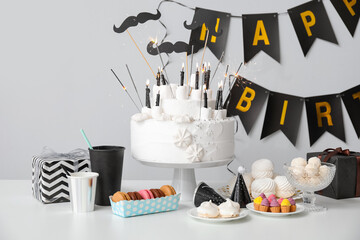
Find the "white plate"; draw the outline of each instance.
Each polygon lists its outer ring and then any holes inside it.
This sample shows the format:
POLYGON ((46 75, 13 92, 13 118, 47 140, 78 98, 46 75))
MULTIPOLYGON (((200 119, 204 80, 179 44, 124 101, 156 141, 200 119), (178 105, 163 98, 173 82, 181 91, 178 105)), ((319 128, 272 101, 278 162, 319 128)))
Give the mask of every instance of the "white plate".
POLYGON ((240 212, 239 216, 230 218, 220 218, 222 217, 214 218, 207 218, 198 216, 197 212, 197 208, 191 208, 187 213, 189 216, 193 218, 202 220, 212 222, 221 222, 232 221, 240 219, 246 217, 248 214, 248 210, 246 209, 241 209, 240 212))
POLYGON ((292 215, 300 213, 304 211, 304 206, 297 204, 296 206, 296 210, 295 212, 283 213, 279 212, 281 213, 264 212, 255 210, 254 207, 253 203, 250 203, 245 206, 251 211, 254 212, 268 216, 277 217, 283 216, 292 215))

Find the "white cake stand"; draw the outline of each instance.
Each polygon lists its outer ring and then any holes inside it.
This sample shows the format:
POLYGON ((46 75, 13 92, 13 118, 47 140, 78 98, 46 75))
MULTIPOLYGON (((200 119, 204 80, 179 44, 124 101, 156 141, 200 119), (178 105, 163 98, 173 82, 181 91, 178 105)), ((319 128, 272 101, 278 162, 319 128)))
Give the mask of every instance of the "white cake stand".
POLYGON ((196 181, 194 168, 206 168, 222 166, 227 164, 232 161, 234 157, 226 159, 213 161, 209 162, 187 163, 170 163, 154 162, 137 159, 136 160, 143 164, 147 166, 155 167, 168 168, 174 168, 174 173, 172 182, 172 186, 176 189, 177 192, 181 193, 181 201, 192 201, 194 192, 197 185, 196 181))

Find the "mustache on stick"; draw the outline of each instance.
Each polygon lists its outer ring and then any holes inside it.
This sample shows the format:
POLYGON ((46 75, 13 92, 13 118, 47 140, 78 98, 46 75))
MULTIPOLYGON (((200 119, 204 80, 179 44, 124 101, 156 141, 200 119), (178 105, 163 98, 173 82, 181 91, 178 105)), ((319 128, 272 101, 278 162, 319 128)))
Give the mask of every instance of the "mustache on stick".
MULTIPOLYGON (((194 20, 189 26, 185 20, 183 24, 184 26, 184 27, 189 30, 195 30, 195 29, 200 27, 204 24, 203 23, 202 21, 198 21, 194 20)), ((215 29, 210 29, 210 27, 209 28, 209 35, 215 36, 218 37, 222 35, 223 31, 222 28, 220 31, 216 32, 215 29)), ((215 23, 208 22, 210 23, 203 22, 208 26, 215 26, 217 24, 215 23)))
POLYGON ((174 44, 170 42, 165 42, 158 46, 158 50, 156 47, 152 47, 154 46, 154 42, 152 41, 150 41, 147 46, 147 52, 152 55, 158 55, 160 51, 160 53, 167 53, 169 54, 173 52, 179 53, 183 52, 187 52, 189 50, 189 46, 187 43, 179 41, 174 44))
POLYGON ((116 33, 121 33, 125 31, 130 27, 136 26, 140 23, 144 23, 150 20, 158 20, 161 16, 161 14, 159 10, 158 9, 156 14, 154 14, 146 12, 142 12, 140 13, 136 16, 130 16, 124 20, 122 24, 117 28, 114 24, 113 29, 116 33))

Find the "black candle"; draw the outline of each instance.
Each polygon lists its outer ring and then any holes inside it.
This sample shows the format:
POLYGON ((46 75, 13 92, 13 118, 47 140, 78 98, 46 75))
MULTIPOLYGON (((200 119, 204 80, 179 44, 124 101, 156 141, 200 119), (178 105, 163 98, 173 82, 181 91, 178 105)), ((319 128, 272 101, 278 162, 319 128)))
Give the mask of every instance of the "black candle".
POLYGON ((206 72, 206 67, 203 67, 202 72, 202 79, 203 77, 202 82, 203 85, 206 84, 206 74, 207 70, 206 72))
POLYGON ((222 81, 219 85, 219 90, 218 88, 217 94, 215 106, 215 110, 223 109, 222 108, 222 81))
POLYGON ((182 69, 180 73, 180 86, 183 86, 184 84, 184 62, 182 65, 182 69))
POLYGON ((161 71, 161 76, 160 74, 161 78, 162 85, 166 85, 166 81, 165 77, 163 73, 163 68, 161 71))
POLYGON ((220 96, 219 97, 218 108, 219 110, 223 109, 222 103, 223 101, 223 92, 222 87, 220 90, 219 88, 220 95, 219 93, 220 96))
POLYGON ((159 91, 156 96, 156 106, 159 106, 160 104, 160 91, 159 91))
POLYGON ((158 71, 156 76, 157 86, 160 86, 160 70, 158 67, 158 71))
POLYGON ((195 89, 199 89, 199 68, 197 64, 197 67, 195 79, 195 89))
POLYGON ((205 88, 204 95, 204 108, 208 108, 208 102, 207 91, 205 88))
POLYGON ((210 67, 210 63, 208 63, 208 69, 206 73, 206 82, 205 80, 206 84, 206 89, 209 89, 210 77, 210 72, 211 74, 210 67))
POLYGON ((147 80, 146 87, 146 107, 151 108, 150 97, 150 90, 148 86, 149 84, 149 80, 147 80))

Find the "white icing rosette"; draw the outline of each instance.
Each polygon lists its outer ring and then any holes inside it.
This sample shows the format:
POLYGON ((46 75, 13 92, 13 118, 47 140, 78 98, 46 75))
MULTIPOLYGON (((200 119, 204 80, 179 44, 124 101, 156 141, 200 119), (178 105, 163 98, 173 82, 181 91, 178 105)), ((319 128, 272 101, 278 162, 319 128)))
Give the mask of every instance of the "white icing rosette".
POLYGON ((185 148, 189 146, 192 142, 192 136, 189 131, 186 130, 188 129, 179 129, 177 134, 178 135, 174 136, 174 143, 177 147, 181 148, 185 148))
POLYGON ((177 123, 189 123, 193 120, 187 115, 183 115, 185 116, 173 116, 172 119, 174 121, 177 123))
POLYGON ((186 149, 187 157, 190 161, 191 162, 200 162, 202 159, 204 155, 204 151, 202 147, 200 145, 196 144, 192 144, 186 149))

